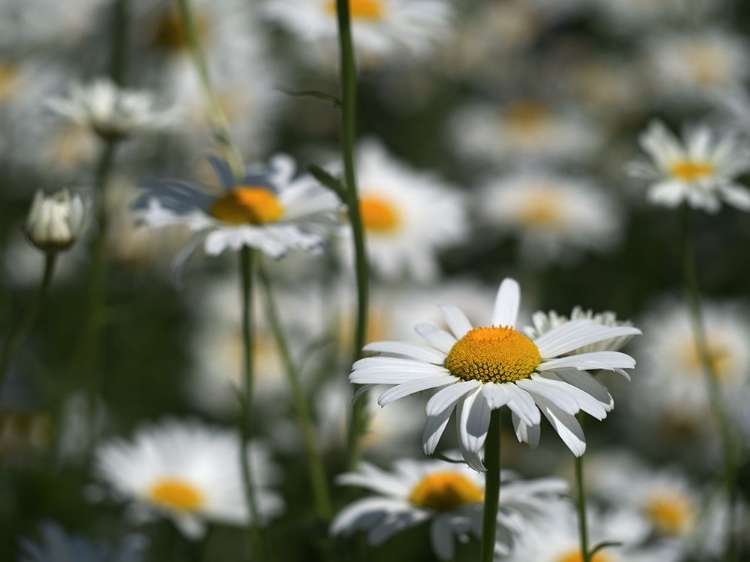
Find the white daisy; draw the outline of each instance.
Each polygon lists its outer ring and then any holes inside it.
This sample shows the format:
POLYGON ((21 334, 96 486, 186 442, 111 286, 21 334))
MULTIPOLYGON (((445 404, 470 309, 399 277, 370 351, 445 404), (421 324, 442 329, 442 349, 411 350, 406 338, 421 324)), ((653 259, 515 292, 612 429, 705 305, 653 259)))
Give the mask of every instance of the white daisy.
POLYGON ((86 86, 78 84, 71 87, 68 98, 57 98, 49 100, 48 106, 51 110, 79 126, 87 127, 101 136, 107 138, 123 138, 140 132, 160 129, 170 124, 174 115, 168 111, 157 111, 153 109, 154 99, 149 92, 121 89, 109 79, 101 78, 86 86))
MULTIPOLYGON (((391 157, 379 143, 371 140, 360 143, 357 154, 357 170, 361 217, 365 230, 368 256, 376 274, 387 280, 407 277, 418 281, 428 281, 436 278, 439 271, 437 252, 445 248, 460 244, 468 234, 468 219, 463 198, 455 187, 443 181, 430 172, 415 170, 391 157)), ((351 260, 352 251, 349 244, 344 244, 344 258, 351 260)))
POLYGON ((43 251, 53 253, 66 250, 72 246, 81 235, 86 223, 86 204, 81 196, 77 194, 71 195, 68 190, 60 190, 47 196, 42 190, 37 190, 29 211, 24 231, 29 241, 36 247, 43 251))
POLYGON ((462 312, 453 306, 441 306, 450 333, 433 324, 420 324, 414 328, 430 345, 386 341, 366 345, 365 350, 389 355, 366 358, 355 362, 349 380, 356 384, 394 386, 380 395, 380 406, 420 391, 439 388, 427 404, 426 411, 428 418, 423 437, 424 453, 432 454, 455 408, 460 449, 469 466, 484 471, 480 453, 487 436, 491 411, 507 405, 511 411, 517 438, 534 446, 538 443, 541 410, 573 453, 580 457, 586 449, 585 437, 574 415, 581 410, 601 420, 613 406, 612 397, 586 370, 619 370, 635 367, 632 357, 619 352, 605 351, 566 356, 571 352, 596 342, 641 332, 633 327, 607 327, 588 320, 569 322, 532 341, 514 328, 520 302, 520 288, 514 280, 506 279, 500 286, 491 319, 487 327, 473 328, 462 312))
POLYGON ((238 250, 244 246, 253 247, 274 258, 282 257, 290 248, 300 248, 309 251, 320 251, 323 244, 321 231, 336 225, 341 204, 336 196, 307 175, 294 177, 296 164, 289 156, 276 155, 269 163, 248 168, 244 177, 236 182, 227 163, 216 158, 210 159, 225 192, 220 195, 210 195, 185 182, 177 181, 156 181, 142 185, 143 195, 136 205, 139 220, 153 228, 176 224, 184 224, 197 233, 182 254, 177 269, 201 246, 208 255, 218 255, 228 249, 238 250))
POLYGON ((522 258, 536 263, 573 261, 580 256, 582 251, 608 251, 618 242, 622 234, 623 218, 616 202, 605 192, 585 181, 543 171, 521 171, 489 183, 482 188, 478 212, 488 226, 501 232, 515 234, 520 239, 520 254, 522 258))
POLYGON ((474 104, 459 110, 452 121, 451 131, 457 150, 468 158, 503 164, 516 163, 520 160, 572 162, 586 161, 601 145, 601 132, 596 125, 577 111, 553 107, 535 99, 521 99, 514 102, 498 106, 486 104, 474 104))
POLYGON ((677 34, 660 33, 654 36, 647 44, 645 56, 650 73, 649 83, 654 85, 654 95, 669 102, 691 103, 708 101, 716 94, 744 88, 744 83, 750 76, 750 53, 745 39, 718 29, 705 29, 697 32, 677 34))
POLYGON ((663 123, 656 121, 650 124, 648 128, 639 138, 640 145, 651 158, 651 162, 632 162, 628 168, 632 176, 651 181, 647 195, 649 202, 673 208, 686 201, 691 207, 717 213, 723 201, 741 210, 750 211, 750 191, 736 182, 737 177, 750 169, 750 146, 732 133, 720 134, 704 125, 684 131, 681 140, 670 132, 663 123))
MULTIPOLYGON (((449 33, 452 14, 451 3, 441 0, 349 0, 353 40, 357 54, 360 58, 381 59, 388 56, 419 55, 426 54, 449 33)), ((263 8, 269 19, 276 21, 294 33, 307 43, 318 47, 329 48, 336 44, 338 33, 335 0, 268 0, 263 8)))
MULTIPOLYGON (((132 442, 117 440, 100 446, 96 454, 96 471, 100 479, 111 486, 117 498, 130 503, 132 517, 141 523, 162 517, 170 518, 185 536, 192 539, 200 538, 205 532, 206 521, 214 521, 232 525, 247 525, 250 516, 243 484, 240 457, 240 437, 235 431, 215 428, 196 422, 182 422, 171 420, 158 425, 143 428, 135 434, 132 442)), ((251 444, 248 454, 251 461, 251 471, 256 499, 263 521, 280 513, 283 508, 283 500, 269 487, 278 471, 270 464, 269 453, 258 444, 251 444)))
MULTIPOLYGON (((456 538, 465 541, 469 535, 481 537, 484 484, 482 477, 462 464, 436 460, 418 461, 403 459, 394 463, 394 473, 385 472, 368 463, 362 463, 359 472, 342 474, 336 480, 341 484, 366 488, 378 494, 352 503, 338 514, 330 527, 333 534, 350 533, 358 529, 368 529, 368 542, 375 545, 380 544, 398 532, 421 523, 430 522, 430 535, 432 549, 440 560, 451 560, 455 553, 454 542, 456 538)), ((526 516, 544 511, 548 501, 567 491, 566 482, 556 479, 521 481, 504 471, 498 518, 498 541, 495 551, 506 555, 510 550, 514 536, 524 525, 526 516)))
POLYGON ((655 2, 648 0, 594 0, 592 7, 595 14, 602 19, 607 32, 632 33, 642 34, 644 29, 670 23, 687 24, 692 17, 694 21, 700 21, 722 6, 726 7, 728 2, 721 0, 662 0, 655 2))

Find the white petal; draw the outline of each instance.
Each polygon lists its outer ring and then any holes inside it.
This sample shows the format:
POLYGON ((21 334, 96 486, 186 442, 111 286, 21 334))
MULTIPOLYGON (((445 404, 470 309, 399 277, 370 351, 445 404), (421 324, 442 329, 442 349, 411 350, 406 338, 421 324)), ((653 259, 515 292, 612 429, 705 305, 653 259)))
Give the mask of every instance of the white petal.
POLYGON ((575 456, 579 457, 584 454, 586 447, 585 437, 583 432, 575 417, 562 411, 553 404, 540 397, 536 400, 542 412, 552 425, 562 440, 575 456))
POLYGON ((614 370, 620 368, 633 368, 635 365, 635 360, 630 356, 621 352, 607 351, 599 351, 563 357, 543 362, 537 368, 538 371, 553 371, 557 369, 600 370, 614 370))
POLYGON ((606 388, 591 375, 585 371, 571 370, 560 370, 555 372, 560 378, 569 384, 575 386, 590 395, 609 408, 613 407, 614 401, 606 388))
POLYGON ((368 344, 363 349, 366 351, 384 353, 388 353, 405 356, 435 364, 441 365, 445 362, 446 355, 438 351, 419 344, 391 341, 382 341, 368 344))
POLYGON ((606 327, 589 320, 574 320, 561 325, 553 329, 534 340, 542 357, 546 359, 558 356, 580 348, 590 344, 617 337, 642 334, 639 329, 628 326, 606 327))
MULTIPOLYGON (((473 451, 464 446, 467 441, 466 431, 467 419, 476 398, 480 393, 480 389, 476 389, 473 393, 458 402, 456 410, 456 416, 458 439, 459 448, 464 459, 471 468, 482 473, 486 470, 483 464, 478 451, 473 451)), ((484 401, 483 397, 479 398, 484 401)))
POLYGON ((577 408, 575 414, 578 410, 582 410, 587 413, 600 420, 606 418, 608 412, 611 408, 612 401, 610 396, 605 402, 597 400, 592 396, 575 386, 556 378, 550 379, 535 374, 531 379, 538 385, 546 385, 556 393, 566 396, 575 403, 577 408))
POLYGON ((427 403, 426 408, 426 414, 429 416, 435 416, 442 412, 448 408, 452 410, 458 400, 467 393, 481 384, 479 381, 472 381, 462 382, 449 386, 440 390, 433 395, 427 403))
POLYGON ((541 381, 530 379, 516 381, 516 385, 530 393, 535 398, 542 397, 554 404, 562 410, 574 416, 579 410, 578 403, 569 396, 555 388, 546 385, 541 381))
POLYGON ((511 398, 511 394, 507 389, 505 384, 485 383, 482 387, 482 391, 491 409, 498 409, 509 402, 511 398))
POLYGON ((726 186, 723 186, 720 190, 726 202, 738 209, 745 211, 750 211, 750 191, 740 186, 734 185, 730 185, 726 186))
POLYGON ((503 383, 507 385, 506 390, 511 394, 511 398, 507 404, 510 409, 518 415, 521 420, 528 425, 535 425, 539 423, 541 418, 539 410, 536 405, 534 399, 525 391, 513 383, 503 383))
POLYGON ((455 384, 458 379, 452 376, 449 375, 445 376, 438 376, 418 379, 403 383, 388 390, 382 394, 378 400, 378 404, 382 406, 415 393, 433 388, 455 384))
POLYGON ((535 448, 538 446, 540 434, 540 425, 538 424, 530 426, 521 421, 515 413, 512 413, 512 420, 514 428, 518 441, 527 443, 531 448, 535 448))
POLYGON ((449 354, 452 348, 455 344, 456 340, 452 335, 433 324, 419 324, 415 326, 415 331, 430 342, 434 347, 447 354, 449 354))
POLYGON ((485 442, 489 428, 491 413, 492 411, 488 405, 486 399, 482 393, 477 393, 467 417, 465 428, 465 445, 468 450, 475 452, 479 452, 482 448, 485 442))
POLYGON ((448 518, 444 516, 438 516, 433 521, 430 527, 430 535, 432 547, 437 557, 441 560, 449 560, 453 559, 455 552, 454 553, 453 535, 448 518))
POLYGON ((379 515, 383 516, 400 510, 404 508, 403 502, 388 498, 374 497, 357 501, 349 505, 338 514, 331 525, 330 531, 333 536, 342 533, 349 534, 361 526, 361 521, 365 516, 371 521, 373 516, 379 515))
POLYGON ((510 278, 506 278, 501 284, 499 288, 494 307, 492 318, 492 326, 503 326, 514 327, 517 319, 518 311, 520 304, 520 288, 517 282, 510 278))
POLYGON ((458 339, 462 338, 465 334, 473 328, 473 327, 462 311, 456 307, 451 305, 443 305, 439 307, 448 326, 456 338, 458 339))
POLYGON ((447 408, 435 416, 428 416, 423 432, 423 450, 426 455, 433 454, 440 439, 444 432, 454 408, 447 408))

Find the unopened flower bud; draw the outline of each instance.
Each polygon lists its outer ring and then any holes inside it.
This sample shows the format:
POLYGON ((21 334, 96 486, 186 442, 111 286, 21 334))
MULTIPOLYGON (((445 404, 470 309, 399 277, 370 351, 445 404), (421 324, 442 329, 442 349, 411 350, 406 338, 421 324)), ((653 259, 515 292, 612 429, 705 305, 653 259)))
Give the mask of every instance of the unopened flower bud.
POLYGON ((71 196, 67 190, 62 190, 46 196, 40 189, 36 193, 26 222, 25 233, 30 242, 44 252, 56 252, 68 249, 77 239, 83 230, 85 217, 85 206, 80 196, 76 195, 71 196))

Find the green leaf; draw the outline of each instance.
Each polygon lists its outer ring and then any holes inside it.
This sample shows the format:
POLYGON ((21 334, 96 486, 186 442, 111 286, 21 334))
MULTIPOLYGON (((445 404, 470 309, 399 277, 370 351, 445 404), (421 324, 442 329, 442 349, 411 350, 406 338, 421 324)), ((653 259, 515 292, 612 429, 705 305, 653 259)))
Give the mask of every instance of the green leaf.
POLYGON ((593 558, 597 552, 606 548, 615 547, 622 547, 624 543, 613 541, 606 541, 599 544, 590 551, 589 556, 589 560, 593 559, 593 558))
POLYGON ((340 179, 332 175, 319 166, 313 164, 309 164, 307 169, 318 181, 338 195, 342 202, 346 202, 346 191, 340 179))

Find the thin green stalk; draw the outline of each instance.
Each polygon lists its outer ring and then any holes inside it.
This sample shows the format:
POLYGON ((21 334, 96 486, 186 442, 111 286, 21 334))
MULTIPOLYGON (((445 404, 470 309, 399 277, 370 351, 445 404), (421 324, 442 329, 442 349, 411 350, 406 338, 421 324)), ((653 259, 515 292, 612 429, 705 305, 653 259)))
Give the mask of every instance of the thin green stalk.
POLYGON ((266 313, 280 353, 292 394, 292 399, 303 440, 314 498, 318 515, 322 520, 327 521, 331 518, 332 511, 330 497, 322 458, 317 448, 315 430, 301 383, 299 373, 291 357, 283 327, 279 319, 276 305, 270 281, 264 271, 260 268, 259 273, 266 304, 266 313))
POLYGON ((247 246, 243 246, 240 252, 240 266, 242 282, 242 323, 243 345, 243 368, 245 392, 243 401, 241 451, 242 474, 246 497, 252 519, 249 529, 249 546, 246 559, 251 560, 251 550, 255 550, 255 559, 262 559, 263 551, 261 544, 261 536, 258 528, 261 518, 252 482, 251 466, 248 445, 252 435, 251 421, 252 411, 253 375, 253 285, 257 256, 255 250, 247 246))
POLYGON ((188 39, 192 57, 197 70, 208 112, 208 116, 212 126, 214 138, 224 153, 224 156, 236 175, 241 176, 244 172, 244 167, 242 159, 231 139, 228 121, 224 112, 212 87, 209 71, 204 52, 198 27, 189 0, 178 0, 178 5, 188 39))
POLYGON ((701 308, 701 301, 691 242, 690 208, 686 203, 682 209, 681 245, 684 291, 690 314, 696 346, 704 371, 704 376, 709 393, 711 407, 720 429, 722 443, 724 470, 723 483, 727 497, 728 507, 728 539, 724 560, 729 561, 736 561, 738 555, 735 534, 735 510, 737 498, 735 482, 737 471, 737 461, 731 424, 724 408, 717 369, 708 344, 701 308))
POLYGON ((44 270, 41 284, 24 317, 6 339, 0 355, 0 389, 2 388, 5 375, 15 352, 28 336, 36 321, 46 299, 54 272, 57 256, 57 252, 46 253, 44 270))
POLYGON ((487 471, 485 475, 485 493, 480 558, 480 562, 492 562, 494 558, 497 526, 497 518, 499 505, 500 483, 500 448, 501 440, 500 433, 501 409, 492 410, 487 438, 485 444, 485 464, 487 471))
MULTIPOLYGON (((584 477, 583 456, 575 457, 575 472, 578 498, 577 504, 579 524, 580 540, 581 558, 582 562, 589 562, 590 558, 588 535, 586 500, 584 481, 584 477)), ((577 418, 582 428, 584 424, 584 417, 583 413, 579 412, 577 418)))
MULTIPOLYGON (((352 356, 354 362, 362 357, 366 338, 368 314, 369 269, 366 251, 365 238, 356 183, 356 173, 354 153, 354 146, 356 135, 356 68, 355 53, 352 39, 349 0, 336 0, 336 8, 339 34, 340 52, 340 67, 342 88, 341 121, 341 140, 349 221, 353 232, 358 299, 356 325, 352 356)), ((350 470, 355 470, 359 461, 360 453, 360 440, 366 429, 367 421, 366 400, 361 399, 353 404, 347 441, 348 451, 347 465, 350 470)))

